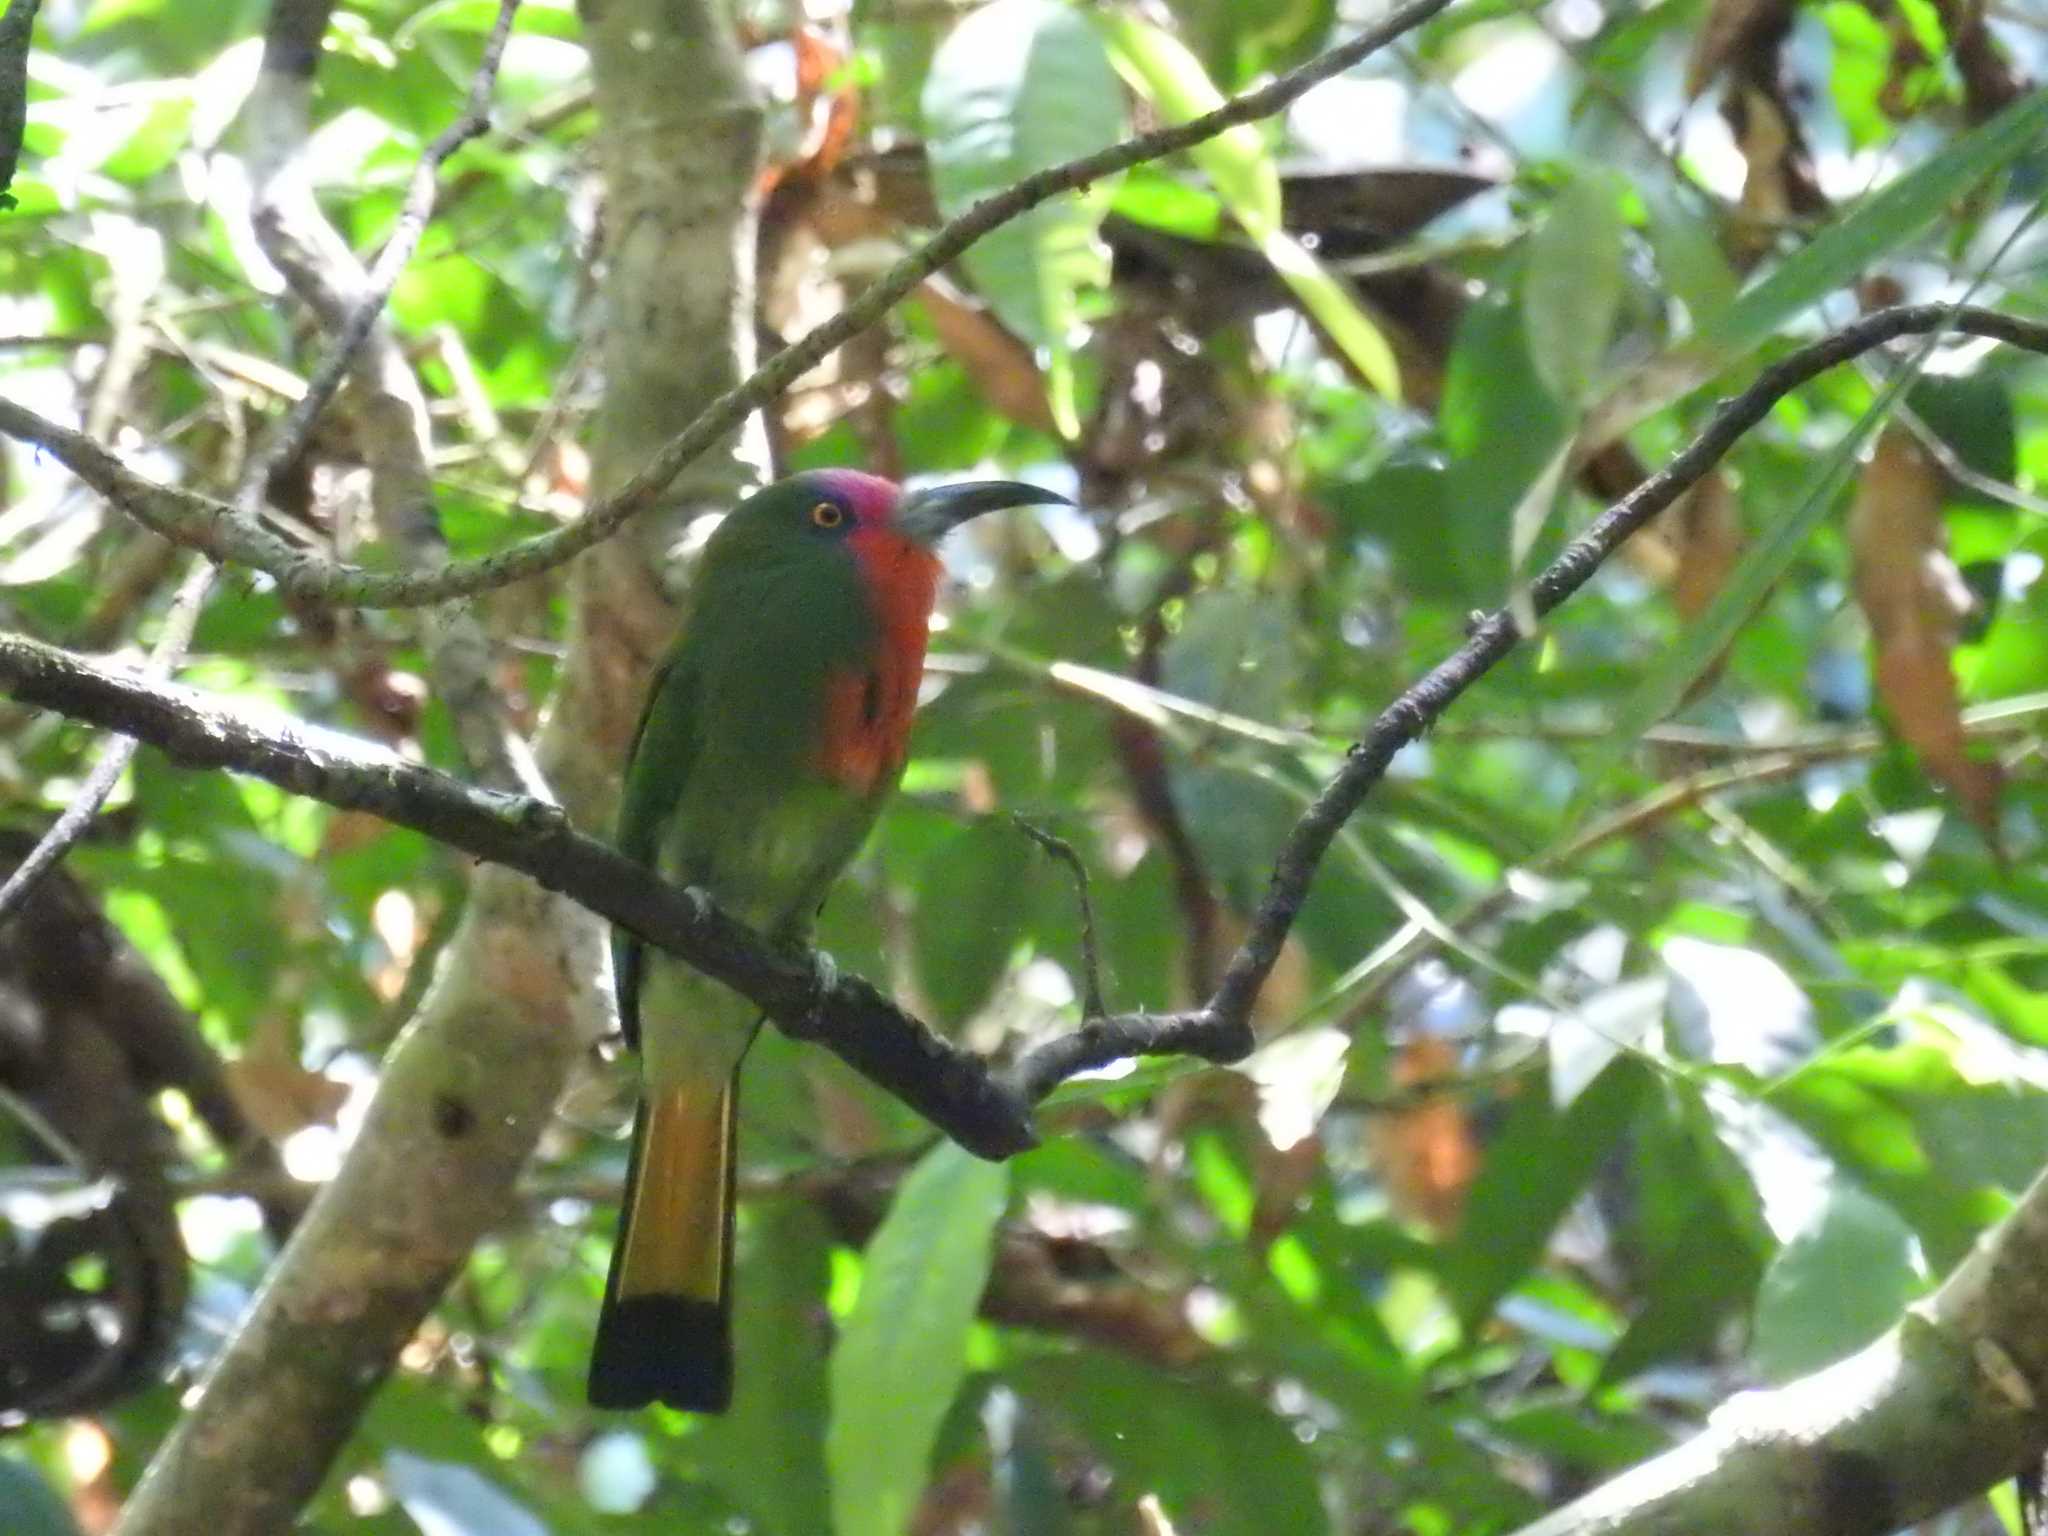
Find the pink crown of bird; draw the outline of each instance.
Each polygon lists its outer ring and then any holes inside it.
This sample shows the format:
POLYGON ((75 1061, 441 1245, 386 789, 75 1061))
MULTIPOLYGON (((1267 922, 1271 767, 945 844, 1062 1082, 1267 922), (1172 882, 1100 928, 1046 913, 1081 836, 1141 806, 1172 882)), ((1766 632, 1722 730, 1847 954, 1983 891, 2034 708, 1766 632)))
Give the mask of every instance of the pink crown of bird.
MULTIPOLYGON (((775 943, 803 943, 830 888, 861 845, 903 769, 941 569, 937 546, 959 525, 991 510, 1068 501, 1026 482, 980 481, 909 490, 874 475, 836 469, 806 472, 768 486, 734 508, 704 546, 678 639, 656 672, 631 752, 617 833, 620 850, 674 882, 697 888, 775 943)), ((631 1409, 658 1400, 680 1409, 715 1412, 729 1406, 734 1378, 731 1320, 737 1072, 761 1019, 751 1002, 620 930, 612 942, 621 1029, 640 1056, 642 1087, 622 1208, 587 1380, 593 1406, 631 1409)))

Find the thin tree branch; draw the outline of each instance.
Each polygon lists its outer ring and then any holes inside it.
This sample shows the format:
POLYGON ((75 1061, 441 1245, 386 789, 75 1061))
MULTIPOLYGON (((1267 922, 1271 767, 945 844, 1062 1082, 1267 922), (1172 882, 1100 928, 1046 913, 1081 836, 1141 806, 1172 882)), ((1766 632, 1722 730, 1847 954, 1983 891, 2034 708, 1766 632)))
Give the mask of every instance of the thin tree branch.
MULTIPOLYGON (((1459 696, 1512 650, 1521 637, 1504 609, 1477 623, 1463 646, 1384 709, 1285 840, 1253 922, 1207 1004, 1165 1016, 1127 1015, 1093 1022, 1030 1053, 1016 1069, 1018 1088, 1034 1102, 1067 1077, 1130 1056, 1180 1052, 1223 1062, 1238 1060, 1252 1049, 1251 1008, 1308 893, 1309 885, 1330 844, 1402 747, 1419 737, 1459 696)), ((1626 538, 1679 498, 1784 396, 1820 373, 1903 335, 1951 329, 1991 337, 2036 353, 2048 353, 2048 326, 1987 310, 1934 304, 1880 309, 1784 357, 1716 410, 1703 431, 1662 469, 1601 515, 1530 583, 1534 612, 1545 615, 1585 584, 1626 538)))
MULTIPOLYGON (((433 451, 426 396, 384 314, 390 295, 434 214, 441 167, 458 147, 487 130, 491 93, 520 0, 501 0, 461 113, 431 141, 416 164, 394 230, 367 271, 321 210, 298 149, 308 138, 309 77, 288 76, 265 126, 291 148, 254 220, 258 242, 298 296, 337 340, 284 421, 276 452, 261 467, 266 480, 304 450, 312 424, 346 380, 370 479, 372 508, 383 536, 417 571, 442 568, 449 550, 433 499, 433 451)), ((423 624, 432 685, 451 713, 465 762, 485 782, 545 795, 545 785, 524 743, 507 730, 491 675, 492 647, 472 605, 444 604, 429 610, 423 624)))
POLYGON ((1046 853, 1069 869, 1075 883, 1080 922, 1083 969, 1082 1015, 1085 1020, 1106 1014, 1102 985, 1096 922, 1089 873, 1083 860, 1071 843, 1021 815, 1012 815, 1013 822, 1046 853))
MULTIPOLYGON (((1251 928, 1207 1003, 1185 1011, 1099 1017, 1025 1055, 1002 1086, 978 1059, 942 1041, 859 977, 825 976, 815 953, 778 951, 695 895, 679 891, 570 827, 560 812, 542 802, 471 787, 343 736, 287 720, 269 726, 194 693, 106 668, 25 639, 0 636, 0 688, 20 699, 139 736, 190 766, 232 768, 344 808, 365 810, 526 874, 692 963, 752 999, 789 1034, 818 1040, 978 1154, 1001 1157, 1031 1144, 1028 1106, 1073 1074, 1135 1055, 1185 1054, 1226 1063, 1251 1050, 1250 1011, 1332 842, 1402 746, 1416 738, 1520 641, 1510 617, 1499 611, 1479 622, 1461 648, 1385 708, 1286 838, 1251 928)), ((1676 500, 1782 397, 1818 373, 1902 335, 1952 328, 2048 354, 2048 326, 1989 311, 1923 304, 1875 312, 1783 358, 1720 407, 1691 445, 1601 516, 1531 583, 1536 611, 1547 614, 1587 582, 1628 536, 1676 500)))
MULTIPOLYGON (((133 737, 118 736, 105 744, 89 774, 61 813, 0 886, 0 924, 20 909, 33 889, 87 832, 132 760, 138 744, 133 737)), ((157 680, 169 679, 185 656, 217 567, 203 557, 193 561, 170 606, 143 675, 157 680)))
POLYGON ((188 689, 97 663, 21 637, 0 636, 0 686, 15 698, 142 739, 185 767, 234 769, 340 808, 364 811, 523 874, 679 955, 756 1002, 786 1033, 823 1042, 857 1069, 917 1108, 970 1150, 996 1158, 1024 1149, 1033 1141, 1025 1107, 996 1085, 976 1058, 940 1039, 857 976, 825 976, 815 952, 777 950, 699 895, 668 885, 645 868, 570 826, 562 811, 540 799, 473 786, 357 739, 281 716, 265 720, 188 689))
POLYGON ((1773 1391, 1742 1394, 1717 1412, 1706 1431, 1525 1528, 1519 1536, 1645 1536, 1683 1530, 1742 1536, 1798 1531, 1868 1536, 1905 1528, 1984 1490, 2042 1452, 2042 1402, 2048 1398, 2048 1175, 2041 1176, 2006 1220, 1962 1263, 1932 1297, 1914 1305, 1886 1336, 1849 1359, 1773 1391))
MULTIPOLYGON (((301 396, 241 469, 229 516, 253 526, 273 475, 302 452, 319 417, 355 364, 430 219, 440 166, 455 149, 487 128, 489 99, 519 0, 503 0, 462 114, 431 143, 416 167, 399 222, 360 291, 344 307, 336 294, 337 341, 301 396)), ((107 744, 86 780, 56 821, 0 887, 0 921, 4 921, 89 828, 134 756, 135 740, 122 737, 107 744)), ((463 733, 474 763, 509 781, 514 775, 500 732, 487 730, 497 713, 477 675, 485 645, 472 617, 441 615, 435 625, 438 671, 450 671, 465 684, 454 691, 472 707, 454 710, 458 722, 482 722, 463 733), (448 655, 461 658, 461 666, 445 665, 448 655)), ((324 226, 303 175, 306 125, 302 111, 265 146, 266 172, 258 181, 255 216, 258 227, 282 236, 292 214, 311 209, 309 219, 324 226)), ((193 564, 177 591, 149 661, 148 676, 169 678, 184 658, 212 584, 215 564, 204 556, 193 564)), ((311 63, 300 49, 273 48, 267 54, 266 82, 271 96, 292 96, 310 75, 311 63)), ((424 489, 429 477, 423 445, 414 444, 420 495, 434 543, 444 550, 424 489)), ((289 23, 324 26, 328 8, 318 5, 289 23)), ((387 376, 392 362, 405 369, 388 337, 380 372, 387 376)), ((265 128, 278 129, 283 115, 274 109, 265 128)), ((522 780, 537 787, 539 776, 529 770, 522 780)), ((306 282, 327 291, 328 286, 309 275, 306 282)))
POLYGON ((27 84, 26 71, 33 25, 42 0, 13 0, 4 17, 0 17, 0 214, 15 208, 16 200, 6 191, 15 176, 25 128, 27 84))
POLYGON ((0 430, 42 446, 123 510, 168 538, 273 575, 288 594, 301 600, 369 607, 419 606, 487 591, 552 569, 614 534, 634 517, 654 507, 680 471, 833 351, 880 320, 902 298, 992 230, 1063 192, 1079 189, 1129 167, 1187 149, 1238 125, 1269 116, 1448 8, 1453 0, 1411 0, 1346 42, 1186 123, 1157 130, 1030 176, 975 205, 881 275, 852 304, 768 360, 747 379, 705 408, 619 491, 590 507, 578 522, 476 560, 448 564, 432 571, 378 572, 299 550, 213 500, 156 486, 118 466, 102 449, 81 452, 76 437, 0 400, 0 430))

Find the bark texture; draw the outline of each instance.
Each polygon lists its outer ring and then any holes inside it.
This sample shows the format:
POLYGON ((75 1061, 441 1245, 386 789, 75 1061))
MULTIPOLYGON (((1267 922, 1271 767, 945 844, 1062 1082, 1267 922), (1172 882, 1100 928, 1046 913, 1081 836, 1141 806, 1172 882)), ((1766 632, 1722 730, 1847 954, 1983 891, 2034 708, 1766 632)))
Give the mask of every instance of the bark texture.
MULTIPOLYGON (((486 1230, 510 1217, 513 1186, 576 1060, 607 1017, 602 926, 582 909, 503 868, 480 869, 460 928, 442 957, 433 984, 387 1059, 374 1105, 340 1173, 314 1204, 193 1404, 160 1449, 119 1523, 119 1536, 262 1536, 286 1529, 316 1491, 397 1354, 486 1230)), ((622 482, 653 445, 743 377, 751 235, 747 208, 758 120, 719 9, 705 0, 592 0, 585 7, 608 173, 606 354, 609 388, 595 440, 601 486, 622 482)), ((577 571, 572 650, 537 753, 565 811, 580 824, 606 826, 645 671, 669 623, 647 542, 615 541, 577 571)), ((711 454, 668 494, 676 502, 728 494, 741 474, 730 454, 711 454)))

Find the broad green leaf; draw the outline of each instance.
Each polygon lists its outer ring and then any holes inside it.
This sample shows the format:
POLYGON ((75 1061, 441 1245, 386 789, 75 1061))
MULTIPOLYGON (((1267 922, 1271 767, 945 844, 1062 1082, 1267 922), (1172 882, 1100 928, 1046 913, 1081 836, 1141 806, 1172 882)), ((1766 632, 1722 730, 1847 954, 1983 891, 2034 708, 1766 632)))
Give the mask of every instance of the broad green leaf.
MULTIPOLYGON (((921 103, 940 213, 948 219, 1032 173, 1114 144, 1126 129, 1123 94, 1100 37, 1078 12, 1053 0, 999 0, 965 16, 935 53, 921 103)), ((1107 273, 1096 235, 1109 193, 1099 187, 1053 198, 984 236, 963 257, 966 268, 1005 324, 1047 354, 1050 404, 1063 435, 1079 433, 1071 345, 1080 317, 1080 293, 1106 283, 1107 273)))
POLYGON ((0 1528, 13 1536, 78 1536, 79 1529, 68 1510, 36 1466, 15 1452, 0 1453, 0 1528))
POLYGON ((1904 1307, 1924 1289, 1926 1283, 1912 1229, 1888 1206, 1839 1176, 1833 1181, 1817 1223, 1787 1243, 1766 1269, 1758 1290, 1752 1352, 1758 1368, 1771 1381, 1788 1381, 1845 1357, 1876 1338, 1897 1321, 1904 1307))
POLYGON ((1533 237, 1524 276, 1523 315, 1532 362, 1553 396, 1569 406, 1586 402, 1596 385, 1619 312, 1624 271, 1624 227, 1613 182, 1604 174, 1578 174, 1557 197, 1533 237))
POLYGON ((1452 551, 1442 557, 1473 572, 1480 602, 1495 602, 1533 547, 1562 489, 1571 420, 1540 379, 1531 351, 1519 300, 1497 289, 1469 305, 1459 321, 1439 411, 1444 439, 1453 456, 1446 498, 1449 519, 1441 535, 1452 551))
POLYGON ((918 868, 912 951, 919 983, 936 1019, 946 1024, 962 1024, 983 1006, 1004 973, 1031 911, 1021 895, 1032 873, 1033 846, 1023 832, 1003 822, 992 820, 957 829, 936 847, 918 868))
POLYGON ((1647 1067, 1632 1058, 1614 1062, 1563 1111, 1557 1109, 1546 1094, 1527 1083, 1500 1137, 1488 1148, 1486 1161, 1468 1197, 1459 1234, 1445 1254, 1445 1278, 1468 1338, 1541 1257, 1553 1229, 1631 1122, 1651 1080, 1647 1067))
MULTIPOLYGON (((1188 152, 1241 226, 1306 309, 1374 390, 1392 401, 1400 398, 1399 366, 1384 335, 1339 280, 1283 228, 1280 173, 1263 135, 1253 124, 1239 124, 1192 147, 1188 152)), ((1089 13, 1108 41, 1116 66, 1169 122, 1183 123, 1220 107, 1225 101, 1198 59, 1177 37, 1123 9, 1106 9, 1089 13)))
POLYGON ((1308 1536, 1329 1530, 1309 1452, 1284 1421, 1256 1398, 1230 1388, 1170 1377, 1092 1349, 1022 1360, 1004 1374, 1024 1394, 1071 1427, 1137 1492, 1154 1492, 1180 1529, 1222 1536, 1264 1536, 1268 1533, 1308 1536))
POLYGON ((1648 216, 1647 231, 1659 271, 1673 296, 1685 304, 1692 332, 1697 333, 1715 324, 1734 298, 1741 282, 1726 256, 1708 215, 1679 195, 1677 190, 1661 179, 1641 189, 1648 216))
POLYGON ((727 1414, 702 1426, 700 1433, 707 1441, 705 1460, 734 1502, 750 1511, 764 1536, 812 1536, 831 1528, 824 1468, 827 1392, 823 1326, 804 1326, 803 1319, 818 1308, 827 1290, 830 1237, 818 1212, 804 1201, 779 1199, 753 1205, 740 1237, 735 1280, 735 1352, 745 1367, 737 1372, 733 1405, 727 1414), (761 1467, 777 1468, 775 1476, 761 1476, 761 1467))
POLYGON ((1629 1228, 1615 1236, 1636 1258, 1642 1278, 1637 1291, 1643 1302, 1600 1367, 1598 1383, 1621 1382, 1663 1361, 1709 1355, 1727 1318, 1750 1309, 1771 1243, 1756 1186, 1744 1164, 1722 1144, 1718 1123, 1689 1085, 1677 1085, 1661 1094, 1661 1113, 1647 1112, 1637 1118, 1631 1142, 1629 1228))
POLYGON ((937 1430, 965 1374, 967 1338, 990 1267, 993 1238, 1008 1195, 1008 1167, 979 1160, 947 1141, 925 1156, 901 1184, 889 1212, 868 1245, 857 1299, 838 1340, 830 1365, 831 1406, 825 1446, 835 1536, 901 1536, 923 1486, 937 1430))

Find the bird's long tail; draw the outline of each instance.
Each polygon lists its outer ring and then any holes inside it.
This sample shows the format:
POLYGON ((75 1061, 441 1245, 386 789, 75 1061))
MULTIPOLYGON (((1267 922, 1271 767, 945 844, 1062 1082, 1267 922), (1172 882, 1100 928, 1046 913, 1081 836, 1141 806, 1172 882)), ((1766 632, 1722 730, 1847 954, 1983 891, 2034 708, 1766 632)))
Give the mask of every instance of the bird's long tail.
POLYGON ((589 1402, 600 1408, 639 1408, 657 1399, 679 1409, 720 1412, 730 1404, 733 1377, 730 1286, 734 1191, 737 1077, 650 1084, 639 1106, 620 1224, 596 1331, 588 1383, 589 1402))

